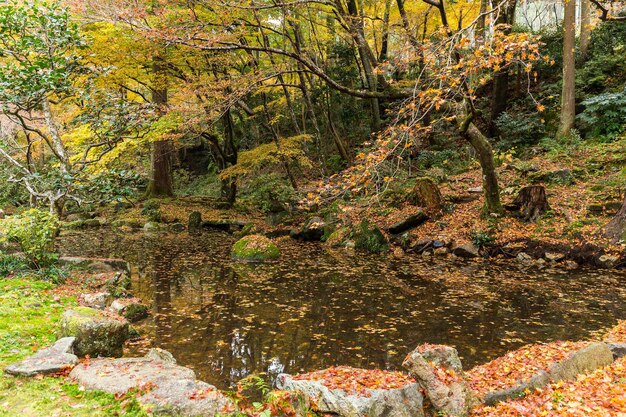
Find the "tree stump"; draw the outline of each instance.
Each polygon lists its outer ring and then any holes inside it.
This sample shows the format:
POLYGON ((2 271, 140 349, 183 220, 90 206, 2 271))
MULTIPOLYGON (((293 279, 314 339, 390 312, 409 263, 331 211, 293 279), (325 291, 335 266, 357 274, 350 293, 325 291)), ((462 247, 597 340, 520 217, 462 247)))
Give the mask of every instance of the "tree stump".
POLYGON ((619 211, 615 216, 606 226, 604 231, 604 235, 608 238, 614 243, 621 241, 626 241, 626 197, 619 211))
POLYGON ((546 213, 549 208, 545 188, 537 185, 538 186, 528 186, 521 189, 513 202, 505 207, 511 211, 519 211, 519 217, 526 221, 536 222, 542 215, 546 213))
POLYGON ((431 215, 434 214, 439 213, 443 210, 442 196, 438 187, 432 179, 425 177, 417 178, 413 191, 415 195, 415 204, 423 208, 425 212, 431 215))

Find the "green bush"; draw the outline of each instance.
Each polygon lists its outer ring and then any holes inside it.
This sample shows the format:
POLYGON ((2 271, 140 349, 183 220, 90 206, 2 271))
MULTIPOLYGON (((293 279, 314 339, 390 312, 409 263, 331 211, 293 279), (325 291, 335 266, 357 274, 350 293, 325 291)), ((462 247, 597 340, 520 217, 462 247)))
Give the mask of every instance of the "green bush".
POLYGON ((275 173, 261 175, 251 180, 246 186, 247 198, 253 205, 259 208, 265 213, 286 211, 291 208, 296 202, 296 194, 291 185, 281 176, 275 173))
POLYGON ((57 255, 54 251, 54 240, 59 228, 59 224, 58 220, 54 214, 36 209, 30 209, 19 215, 11 216, 3 221, 3 226, 5 235, 5 239, 18 243, 32 265, 38 269, 52 265, 57 259, 57 255))
POLYGON ((523 147, 535 145, 545 134, 545 127, 537 115, 521 114, 514 115, 504 111, 497 119, 495 123, 500 133, 500 140, 498 144, 498 148, 507 150, 514 147, 523 147))
POLYGON ((582 102, 585 109, 579 116, 579 119, 582 123, 585 132, 595 138, 610 140, 614 139, 620 134, 626 130, 626 88, 622 91, 617 93, 606 93, 595 96, 582 102))

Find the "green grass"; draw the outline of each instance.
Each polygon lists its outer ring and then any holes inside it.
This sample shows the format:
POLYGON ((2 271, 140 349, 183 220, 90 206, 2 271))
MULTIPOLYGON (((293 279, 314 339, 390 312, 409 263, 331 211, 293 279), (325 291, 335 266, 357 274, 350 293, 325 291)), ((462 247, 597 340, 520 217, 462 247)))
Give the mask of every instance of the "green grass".
MULTIPOLYGON (((8 364, 18 361, 31 354, 38 349, 50 345, 56 338, 56 330, 60 316, 65 309, 76 304, 74 297, 62 296, 55 301, 51 291, 55 287, 51 283, 38 280, 34 277, 7 278, 0 276, 0 367, 4 369, 8 364)), ((67 383, 64 378, 16 378, 0 374, 0 417, 49 417, 53 416, 92 417, 122 416, 135 417, 146 417, 151 415, 142 410, 133 398, 118 400, 112 395, 99 392, 82 391, 76 384, 67 383)))

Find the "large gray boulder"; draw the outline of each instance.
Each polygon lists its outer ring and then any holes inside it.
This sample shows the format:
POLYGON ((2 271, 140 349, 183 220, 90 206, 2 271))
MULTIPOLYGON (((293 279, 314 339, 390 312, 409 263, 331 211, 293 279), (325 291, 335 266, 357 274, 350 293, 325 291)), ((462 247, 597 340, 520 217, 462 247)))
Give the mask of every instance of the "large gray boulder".
POLYGON ((68 310, 63 314, 60 325, 59 337, 75 337, 74 349, 74 353, 79 356, 87 356, 96 357, 100 356, 113 357, 117 357, 122 356, 124 343, 129 337, 129 326, 127 321, 120 318, 108 316, 102 311, 87 307, 75 307, 74 309, 68 310))
POLYGON ((204 382, 196 380, 195 371, 178 365, 170 353, 160 349, 151 349, 145 357, 137 358, 103 359, 92 360, 87 364, 82 364, 76 367, 70 374, 70 378, 88 390, 98 390, 117 395, 126 393, 134 388, 147 391, 137 398, 139 402, 150 407, 155 413, 167 413, 183 416, 207 416, 226 415, 234 412, 234 405, 232 401, 221 393, 214 387, 204 382))
POLYGON ((301 394, 314 410, 321 414, 328 413, 344 417, 423 417, 423 399, 418 384, 410 383, 402 388, 392 389, 366 389, 361 393, 349 393, 341 389, 332 389, 324 385, 324 381, 304 379, 298 379, 286 374, 280 374, 277 379, 277 388, 283 390, 301 394))
POLYGON ((6 373, 12 375, 30 377, 38 375, 52 374, 62 372, 74 367, 78 362, 78 357, 73 354, 73 345, 76 338, 70 337, 60 338, 54 345, 41 350, 19 363, 9 365, 5 370, 6 373))
POLYGON ((463 417, 468 415, 476 400, 466 381, 457 351, 453 347, 441 345, 423 345, 418 347, 405 358, 403 365, 416 380, 424 391, 426 396, 436 411, 446 416, 463 417))

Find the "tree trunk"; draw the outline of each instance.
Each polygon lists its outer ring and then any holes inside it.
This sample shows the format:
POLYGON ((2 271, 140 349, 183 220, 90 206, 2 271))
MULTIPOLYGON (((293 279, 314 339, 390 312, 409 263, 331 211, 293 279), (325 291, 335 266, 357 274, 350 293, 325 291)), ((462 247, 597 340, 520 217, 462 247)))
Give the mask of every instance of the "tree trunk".
MULTIPOLYGON (((157 140, 152 143, 151 156, 151 172, 149 184, 146 193, 147 197, 164 197, 173 196, 172 162, 174 147, 170 140, 157 140)), ((153 58, 152 67, 152 84, 151 88, 152 100, 161 116, 165 113, 168 101, 167 84, 166 64, 161 56, 158 55, 153 58)))
POLYGON ((443 208, 443 199, 439 189, 433 180, 429 178, 424 177, 422 178, 417 178, 414 189, 416 206, 417 205, 424 208, 425 212, 431 215, 437 214, 441 212, 443 208))
POLYGON ((611 239, 612 243, 617 243, 621 241, 623 242, 626 241, 626 198, 625 198, 621 208, 614 218, 607 224, 604 230, 604 234, 607 238, 611 239))
MULTIPOLYGON (((377 65, 375 57, 366 39, 362 19, 359 15, 358 9, 355 0, 348 0, 347 4, 349 15, 347 17, 352 34, 352 36, 355 41, 367 83, 368 90, 375 93, 378 89, 378 77, 375 73, 374 69, 377 65)), ((370 101, 372 116, 372 130, 376 131, 380 128, 381 120, 381 114, 379 98, 371 98, 370 101)))
POLYGON ((590 0, 581 0, 581 11, 580 34, 580 47, 581 55, 585 58, 588 52, 589 43, 590 39, 591 21, 591 7, 590 0))
MULTIPOLYGON (((498 117, 507 109, 509 93, 508 95, 510 74, 508 66, 505 68, 495 73, 491 106, 491 119, 490 132, 492 136, 496 134, 495 122, 498 117)), ((516 2, 515 0, 510 0, 503 8, 500 13, 495 25, 502 24, 512 25, 514 21, 516 2)))
POLYGON ((564 31, 563 60, 563 84, 562 88, 560 125, 557 135, 560 138, 569 137, 574 126, 575 118, 575 62, 576 0, 565 0, 564 23, 563 21, 564 31))
POLYGON ((164 197, 173 196, 172 167, 172 157, 174 150, 171 141, 167 140, 159 140, 152 143, 151 162, 151 176, 146 193, 147 197, 164 197))
POLYGON ((521 189, 513 202, 505 207, 509 210, 514 211, 519 211, 520 217, 525 221, 536 222, 542 215, 546 213, 549 208, 545 188, 542 186, 528 186, 521 189))
POLYGON ((487 213, 492 213, 499 214, 503 211, 500 199, 497 173, 496 173, 492 147, 489 141, 475 125, 470 122, 464 136, 472 146, 476 152, 481 166, 483 179, 483 186, 485 201, 485 209, 487 213))
POLYGON ((52 151, 59 161, 60 163, 60 168, 62 173, 66 173, 70 172, 70 165, 67 151, 62 141, 61 136, 52 115, 51 105, 47 97, 42 100, 42 107, 44 115, 44 118, 50 134, 50 141, 48 143, 52 151))

